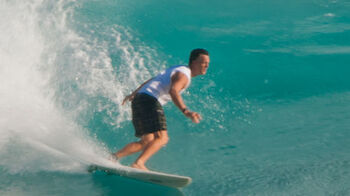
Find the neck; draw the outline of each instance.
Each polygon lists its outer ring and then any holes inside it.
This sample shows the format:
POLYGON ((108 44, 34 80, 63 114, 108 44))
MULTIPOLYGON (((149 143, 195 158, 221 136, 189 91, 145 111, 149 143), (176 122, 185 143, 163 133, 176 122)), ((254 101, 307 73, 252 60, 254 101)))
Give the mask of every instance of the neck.
POLYGON ((191 77, 196 77, 198 75, 200 75, 196 73, 193 69, 190 63, 189 67, 191 71, 191 77))

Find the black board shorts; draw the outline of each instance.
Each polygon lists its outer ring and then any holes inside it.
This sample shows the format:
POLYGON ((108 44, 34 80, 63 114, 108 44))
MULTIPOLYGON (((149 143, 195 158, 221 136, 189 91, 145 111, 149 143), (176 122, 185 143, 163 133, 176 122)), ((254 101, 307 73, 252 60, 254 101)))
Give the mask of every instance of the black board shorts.
POLYGON ((156 98, 150 95, 143 93, 139 93, 135 95, 131 105, 132 107, 132 120, 135 130, 135 136, 140 137, 145 134, 152 133, 162 130, 167 130, 166 120, 163 109, 161 105, 156 98))

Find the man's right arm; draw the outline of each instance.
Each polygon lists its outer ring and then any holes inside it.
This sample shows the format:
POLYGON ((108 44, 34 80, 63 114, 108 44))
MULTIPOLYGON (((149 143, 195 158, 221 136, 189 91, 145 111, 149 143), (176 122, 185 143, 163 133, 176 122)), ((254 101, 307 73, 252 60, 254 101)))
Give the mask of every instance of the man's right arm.
POLYGON ((126 96, 123 101, 122 104, 123 106, 126 102, 127 101, 132 101, 135 96, 140 89, 146 84, 154 78, 152 78, 148 80, 142 84, 135 90, 129 95, 126 96))

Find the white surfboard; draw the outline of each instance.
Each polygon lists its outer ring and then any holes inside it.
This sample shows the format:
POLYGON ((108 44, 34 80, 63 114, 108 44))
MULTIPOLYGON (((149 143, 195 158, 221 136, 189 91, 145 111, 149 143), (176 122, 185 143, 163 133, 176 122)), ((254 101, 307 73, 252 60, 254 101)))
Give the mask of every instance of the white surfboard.
POLYGON ((95 164, 94 165, 90 165, 88 169, 91 173, 97 170, 103 171, 109 174, 114 174, 142 181, 161 185, 176 188, 181 188, 186 186, 190 184, 192 180, 190 177, 176 175, 153 171, 146 171, 126 166, 119 164, 116 166, 106 166, 95 164))

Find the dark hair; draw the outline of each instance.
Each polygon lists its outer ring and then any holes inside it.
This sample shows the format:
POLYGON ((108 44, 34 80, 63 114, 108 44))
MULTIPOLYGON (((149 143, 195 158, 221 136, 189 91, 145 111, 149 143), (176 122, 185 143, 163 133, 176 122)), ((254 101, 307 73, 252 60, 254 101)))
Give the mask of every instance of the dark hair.
POLYGON ((192 61, 196 60, 199 56, 203 54, 204 55, 208 55, 209 57, 209 52, 207 50, 199 48, 192 50, 190 55, 189 64, 190 66, 192 62, 192 61))

